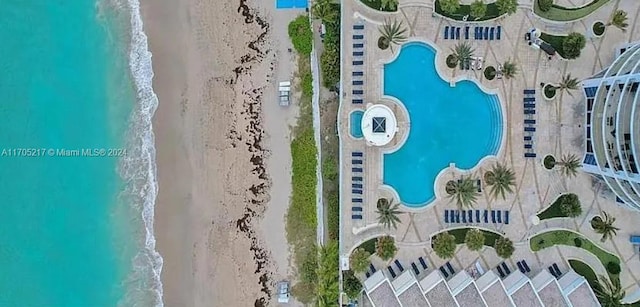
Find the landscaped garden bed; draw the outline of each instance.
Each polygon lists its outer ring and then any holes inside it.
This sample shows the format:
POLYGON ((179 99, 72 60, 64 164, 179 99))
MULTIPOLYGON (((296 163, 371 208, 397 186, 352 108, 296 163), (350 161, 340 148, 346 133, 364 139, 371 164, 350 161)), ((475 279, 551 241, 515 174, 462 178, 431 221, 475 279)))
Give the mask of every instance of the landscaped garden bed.
POLYGON ((360 0, 361 2, 372 9, 384 12, 393 12, 397 11, 397 7, 393 9, 391 9, 382 6, 382 0, 360 0))
MULTIPOLYGON (((451 14, 443 11, 439 1, 435 1, 435 12, 438 14, 448 18, 460 21, 464 21, 468 22, 475 21, 483 21, 495 19, 503 15, 500 12, 495 2, 485 4, 487 8, 485 15, 478 19, 474 19, 470 17, 471 11, 471 5, 460 4, 459 8, 455 13, 451 14), (467 20, 463 20, 465 16, 469 16, 467 20)), ((367 0, 362 0, 365 2, 367 0)))
POLYGON ((546 169, 549 170, 553 169, 555 167, 556 161, 554 156, 552 155, 546 155, 543 160, 543 164, 546 169))
POLYGON ((541 17, 549 20, 558 21, 572 21, 580 19, 585 17, 589 15, 599 8, 611 0, 595 0, 588 4, 584 6, 580 7, 569 8, 554 4, 546 11, 543 11, 540 6, 540 0, 536 0, 534 3, 534 10, 535 14, 541 17))
MULTIPOLYGON (((448 232, 455 237, 455 244, 464 244, 466 235, 468 231, 476 228, 459 228, 455 229, 448 230, 448 232)), ((491 231, 480 229, 480 231, 485 235, 485 239, 484 246, 494 247, 495 241, 499 238, 503 236, 499 234, 491 231)))
POLYGON ((596 274, 591 267, 587 264, 583 262, 576 259, 569 259, 568 262, 570 267, 578 274, 582 276, 586 279, 590 286, 595 291, 596 287, 599 287, 598 278, 596 274))
POLYGON ((492 80, 495 78, 496 74, 496 69, 492 66, 488 66, 484 71, 484 75, 487 80, 492 80))
POLYGON ((538 218, 541 220, 556 218, 572 217, 572 215, 578 215, 581 213, 580 204, 576 194, 568 193, 570 194, 564 194, 560 196, 547 208, 543 211, 537 214, 538 218))
POLYGON ((610 280, 619 280, 620 259, 615 255, 604 250, 585 237, 578 233, 566 230, 554 230, 538 234, 530 238, 530 249, 535 252, 557 245, 564 245, 577 247, 589 252, 599 259, 602 264, 607 270, 610 280), (581 242, 578 244, 575 242, 581 242))
POLYGON ((542 32, 539 39, 541 39, 549 44, 554 48, 558 55, 565 59, 574 59, 580 56, 581 51, 584 47, 586 43, 586 40, 583 35, 575 32, 573 32, 568 35, 554 35, 542 32))
POLYGON ((556 87, 550 84, 545 84, 543 88, 543 94, 544 98, 548 100, 552 100, 556 96, 557 92, 556 87))
POLYGON ((594 36, 599 37, 600 37, 604 34, 606 27, 604 23, 600 21, 598 21, 593 24, 592 29, 594 36))

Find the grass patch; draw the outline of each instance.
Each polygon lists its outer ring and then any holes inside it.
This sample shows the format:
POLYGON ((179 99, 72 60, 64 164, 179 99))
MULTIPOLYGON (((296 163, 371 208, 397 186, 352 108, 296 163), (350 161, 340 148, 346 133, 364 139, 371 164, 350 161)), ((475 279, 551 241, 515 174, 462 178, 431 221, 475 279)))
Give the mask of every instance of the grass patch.
POLYGON ((371 8, 375 10, 386 12, 393 12, 397 11, 397 9, 391 10, 382 7, 382 1, 380 0, 360 0, 362 3, 371 8))
MULTIPOLYGON (((463 21, 464 16, 470 15, 471 10, 471 6, 467 5, 461 4, 456 12, 452 14, 443 11, 440 5, 439 1, 435 1, 435 11, 436 13, 445 17, 460 21, 463 21)), ((467 20, 468 22, 475 21, 484 21, 494 19, 500 17, 501 15, 495 2, 487 3, 487 10, 485 16, 481 18, 477 19, 473 19, 469 16, 467 20)))
POLYGON ((590 266, 583 262, 575 259, 570 259, 568 261, 571 268, 578 274, 582 276, 586 279, 590 286, 595 292, 596 287, 599 287, 598 278, 596 274, 590 266))
POLYGON ((564 52, 563 48, 563 44, 564 38, 567 36, 563 36, 553 35, 545 33, 541 33, 541 34, 540 38, 544 41, 551 45, 556 51, 558 54, 564 58, 568 58, 567 57, 564 52))
MULTIPOLYGON (((448 233, 454 236, 456 244, 465 244, 465 240, 466 234, 470 230, 475 228, 461 228, 449 230, 448 229, 448 233)), ((501 235, 497 233, 481 229, 479 230, 485 235, 485 239, 484 246, 494 247, 497 239, 501 237, 501 235)))
POLYGON ((538 2, 538 0, 534 1, 534 10, 535 14, 541 17, 549 20, 558 21, 572 21, 583 18, 589 15, 599 8, 611 0, 595 0, 590 3, 586 6, 580 7, 569 8, 554 4, 549 10, 545 12, 540 9, 538 2))
MULTIPOLYGON (((536 235, 530 239, 530 249, 535 252, 556 245, 576 246, 576 238, 580 239, 581 244, 580 248, 591 253, 598 258, 606 269, 609 262, 620 264, 620 259, 616 256, 604 250, 588 239, 577 233, 571 231, 561 230, 555 230, 546 232, 536 235)), ((619 280, 619 274, 608 273, 610 280, 619 280)))
POLYGON ((569 217, 568 215, 563 212, 562 213, 561 204, 564 197, 568 197, 569 194, 564 194, 560 196, 548 207, 548 208, 541 212, 537 214, 537 216, 541 221, 547 219, 556 218, 569 217))
POLYGON ((309 304, 315 299, 318 282, 318 256, 316 242, 316 229, 317 225, 316 208, 316 192, 317 181, 316 176, 317 154, 313 128, 311 99, 312 91, 310 61, 309 57, 311 42, 311 35, 307 16, 301 15, 290 23, 289 28, 290 37, 296 49, 300 54, 297 65, 298 71, 298 78, 302 94, 299 102, 300 114, 296 126, 293 131, 294 136, 291 142, 292 166, 292 191, 291 202, 287 212, 286 228, 288 243, 293 246, 293 253, 294 263, 298 271, 299 282, 292 287, 292 294, 302 303, 309 304))
POLYGON ((366 251, 373 255, 376 251, 376 246, 377 238, 372 238, 360 244, 357 248, 362 248, 366 251))

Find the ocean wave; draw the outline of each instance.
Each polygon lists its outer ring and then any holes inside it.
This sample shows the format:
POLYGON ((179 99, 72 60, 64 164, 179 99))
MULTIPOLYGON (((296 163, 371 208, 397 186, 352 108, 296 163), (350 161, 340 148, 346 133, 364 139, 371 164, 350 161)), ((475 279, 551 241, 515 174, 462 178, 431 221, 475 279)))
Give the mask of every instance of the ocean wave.
POLYGON ((163 291, 161 279, 163 260, 160 254, 155 249, 156 242, 153 231, 154 221, 154 210, 158 189, 157 179, 156 156, 152 119, 158 105, 158 99, 152 88, 153 71, 151 59, 152 55, 148 48, 147 37, 143 30, 143 24, 140 12, 140 4, 138 0, 127 0, 126 6, 129 15, 130 25, 129 67, 136 91, 136 102, 132 115, 127 146, 129 155, 121 161, 120 170, 121 177, 128 183, 128 193, 137 212, 140 212, 143 224, 143 244, 133 259, 133 270, 128 278, 136 287, 129 289, 119 304, 121 306, 164 306, 162 301, 163 291))

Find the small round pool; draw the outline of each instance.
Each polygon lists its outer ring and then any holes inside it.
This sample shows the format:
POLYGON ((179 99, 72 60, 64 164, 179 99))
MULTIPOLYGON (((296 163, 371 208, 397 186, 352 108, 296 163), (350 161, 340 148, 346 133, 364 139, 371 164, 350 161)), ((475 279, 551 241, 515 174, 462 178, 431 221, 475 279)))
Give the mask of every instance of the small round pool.
POLYGON ((467 170, 476 166, 484 157, 497 154, 502 140, 503 124, 501 106, 497 95, 486 93, 473 81, 459 81, 453 87, 438 74, 435 65, 436 52, 429 44, 418 42, 404 44, 396 60, 384 65, 384 94, 398 99, 407 110, 410 121, 409 135, 404 144, 394 152, 383 154, 383 183, 395 189, 402 203, 409 207, 424 207, 435 199, 434 187, 438 174, 452 163, 459 169, 467 170))
POLYGON ((363 116, 364 112, 362 111, 355 111, 350 114, 350 133, 352 137, 357 138, 362 138, 363 136, 361 125, 361 123, 363 116))

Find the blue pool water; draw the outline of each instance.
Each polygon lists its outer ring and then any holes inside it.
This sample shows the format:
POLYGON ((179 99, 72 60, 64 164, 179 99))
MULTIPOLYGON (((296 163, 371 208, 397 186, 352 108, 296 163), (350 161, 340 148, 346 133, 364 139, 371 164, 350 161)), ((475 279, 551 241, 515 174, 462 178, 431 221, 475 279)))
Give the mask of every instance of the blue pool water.
POLYGON ((160 306, 162 291, 158 275, 162 259, 155 253, 152 227, 156 186, 154 153, 150 122, 157 102, 150 86, 152 74, 136 0, 112 2, 78 1, 32 1, 6 0, 0 3, 0 135, 0 274, 0 307, 59 306, 160 306), (63 156, 59 149, 73 150, 86 148, 123 149, 117 156, 63 156), (24 157, 26 148, 46 151, 30 153, 38 157, 24 157))
POLYGON ((350 114, 350 132, 353 138, 362 138, 363 136, 362 130, 361 127, 361 123, 364 112, 362 111, 355 111, 350 114))
POLYGON ((308 1, 306 0, 276 0, 276 8, 279 9, 303 8, 307 8, 308 6, 308 1))
POLYGON ((460 81, 453 88, 438 75, 435 66, 435 50, 427 44, 416 42, 405 44, 396 60, 384 66, 384 94, 395 97, 401 101, 408 111, 410 119, 410 132, 405 144, 395 152, 383 156, 384 167, 383 182, 396 190, 400 197, 401 202, 410 207, 422 207, 434 200, 434 183, 439 172, 453 163, 460 169, 472 169, 484 156, 497 154, 501 142, 502 124, 501 107, 497 96, 483 92, 476 84, 470 81, 460 81))

